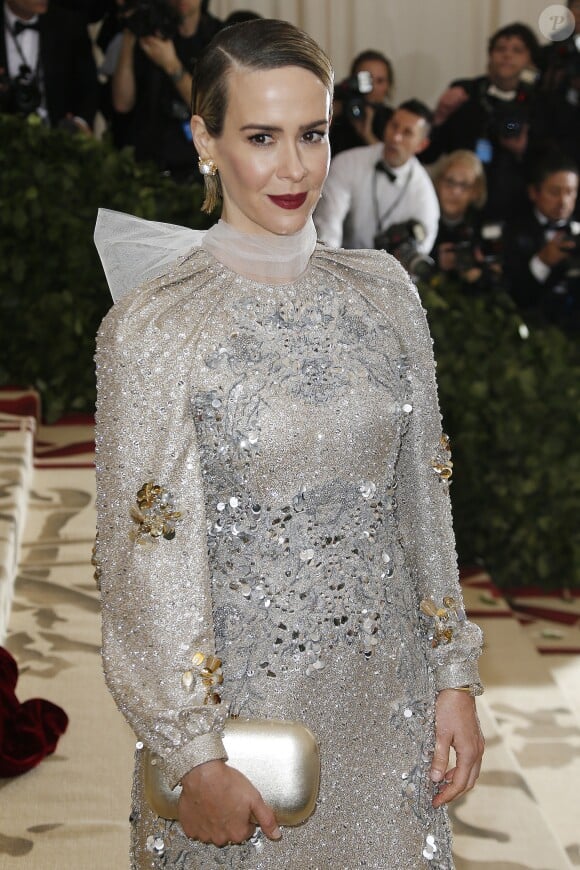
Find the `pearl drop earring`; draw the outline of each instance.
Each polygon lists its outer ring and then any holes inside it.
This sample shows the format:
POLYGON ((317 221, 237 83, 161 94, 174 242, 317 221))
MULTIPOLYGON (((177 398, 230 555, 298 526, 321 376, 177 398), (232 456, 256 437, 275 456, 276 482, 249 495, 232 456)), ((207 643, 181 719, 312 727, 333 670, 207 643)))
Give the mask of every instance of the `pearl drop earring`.
POLYGON ((199 168, 200 172, 203 176, 215 176, 217 173, 217 166, 214 161, 210 158, 202 158, 200 157, 198 161, 199 168))

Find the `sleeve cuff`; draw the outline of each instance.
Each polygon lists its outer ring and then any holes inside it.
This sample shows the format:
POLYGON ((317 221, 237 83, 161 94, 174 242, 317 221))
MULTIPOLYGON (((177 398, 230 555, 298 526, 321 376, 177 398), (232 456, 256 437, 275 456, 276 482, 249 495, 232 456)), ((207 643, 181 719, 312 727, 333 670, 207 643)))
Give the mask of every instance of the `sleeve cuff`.
POLYGON ((548 266, 540 260, 539 256, 535 255, 529 262, 529 268, 531 273, 538 282, 543 284, 549 276, 551 271, 550 267, 548 266))
POLYGON ((173 789, 187 773, 195 767, 212 760, 227 759, 227 754, 219 732, 211 731, 199 736, 176 752, 172 754, 170 758, 164 761, 168 779, 173 789))
POLYGON ((478 668, 477 661, 462 661, 460 662, 443 665, 437 668, 436 673, 436 691, 440 691, 444 689, 468 686, 482 687, 478 668))

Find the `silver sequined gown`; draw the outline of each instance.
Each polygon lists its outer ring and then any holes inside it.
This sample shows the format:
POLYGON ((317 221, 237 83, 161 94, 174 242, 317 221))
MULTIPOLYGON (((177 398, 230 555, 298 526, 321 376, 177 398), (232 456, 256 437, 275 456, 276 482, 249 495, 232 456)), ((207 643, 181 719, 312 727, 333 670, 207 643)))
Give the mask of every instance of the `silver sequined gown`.
POLYGON ((446 810, 434 810, 428 773, 433 744, 433 703, 436 689, 476 682, 480 635, 461 610, 445 470, 450 462, 440 431, 431 343, 417 293, 398 264, 384 253, 335 251, 318 246, 304 275, 291 284, 270 286, 237 276, 200 248, 167 276, 127 295, 108 315, 100 331, 97 357, 99 384, 97 443, 99 530, 98 560, 102 581, 105 671, 111 691, 141 741, 161 754, 173 783, 195 764, 222 755, 219 729, 225 713, 301 720, 315 733, 321 745, 322 775, 318 809, 304 826, 286 830, 279 844, 263 840, 220 849, 187 840, 178 823, 156 818, 142 798, 141 751, 137 750, 133 813, 132 868, 233 868, 290 870, 453 868, 446 810), (139 488, 148 481, 160 484, 182 514, 172 539, 151 536, 131 513, 139 488), (191 676, 191 656, 215 647, 224 669, 223 703, 218 707, 203 706, 203 690, 191 676), (457 601, 450 614, 451 642, 432 647, 434 620, 420 612, 420 600, 432 599, 439 607, 448 595, 457 601))

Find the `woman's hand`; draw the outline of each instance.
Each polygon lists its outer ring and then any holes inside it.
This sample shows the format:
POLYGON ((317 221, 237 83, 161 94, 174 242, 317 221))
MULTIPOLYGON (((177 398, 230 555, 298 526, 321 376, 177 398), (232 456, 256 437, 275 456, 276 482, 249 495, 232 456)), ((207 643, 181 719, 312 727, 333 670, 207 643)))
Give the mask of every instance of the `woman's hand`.
POLYGON ((431 778, 433 782, 442 784, 432 803, 435 808, 458 798, 473 787, 480 771, 484 745, 484 740, 477 715, 474 699, 466 692, 453 689, 445 689, 438 694, 436 705, 436 742, 434 755, 431 767, 431 778), (456 754, 456 766, 448 771, 450 747, 453 746, 456 754))
POLYGON ((260 794, 245 776, 220 759, 204 763, 192 769, 182 780, 182 791, 179 801, 179 820, 186 835, 190 838, 220 846, 243 843, 254 834, 257 824, 269 839, 278 840, 282 835, 272 810, 263 800, 260 794))

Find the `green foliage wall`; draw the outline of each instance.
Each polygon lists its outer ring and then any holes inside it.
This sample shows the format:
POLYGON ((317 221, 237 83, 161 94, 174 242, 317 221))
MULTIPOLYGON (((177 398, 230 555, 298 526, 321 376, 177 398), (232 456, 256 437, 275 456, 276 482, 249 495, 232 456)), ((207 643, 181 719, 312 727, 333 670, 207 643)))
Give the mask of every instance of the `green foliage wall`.
POLYGON ((440 400, 445 427, 452 440, 454 475, 451 489, 458 549, 462 562, 482 561, 499 585, 508 588, 538 583, 546 588, 580 586, 580 352, 577 339, 551 327, 526 326, 508 298, 498 291, 483 297, 467 297, 452 283, 420 288, 435 344, 440 400))
MULTIPOLYGON (((549 328, 530 328, 528 338, 521 338, 522 322, 507 298, 496 292, 486 297, 465 297, 457 286, 420 287, 434 339, 444 426, 451 437, 455 464, 452 497, 460 561, 480 560, 503 588, 539 582, 546 587, 580 586, 580 437, 580 353, 577 340, 549 328)), ((93 336, 111 301, 92 238, 98 206, 197 228, 210 225, 200 211, 201 190, 178 187, 149 167, 136 164, 129 153, 118 153, 105 143, 46 129, 33 122, 0 116, 0 385, 36 386, 42 396, 45 417, 49 422, 70 411, 92 412, 94 405, 93 336)))
POLYGON ((92 238, 98 207, 131 213, 146 218, 200 228, 210 225, 207 217, 200 212, 202 190, 178 186, 151 167, 135 163, 130 152, 120 153, 107 144, 86 137, 45 129, 34 115, 27 120, 0 115, 0 383, 34 386, 42 396, 45 420, 53 421, 68 411, 93 411, 95 395, 93 360, 95 332, 112 302, 92 238))

